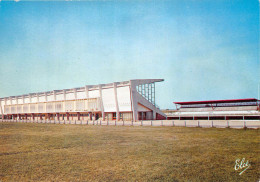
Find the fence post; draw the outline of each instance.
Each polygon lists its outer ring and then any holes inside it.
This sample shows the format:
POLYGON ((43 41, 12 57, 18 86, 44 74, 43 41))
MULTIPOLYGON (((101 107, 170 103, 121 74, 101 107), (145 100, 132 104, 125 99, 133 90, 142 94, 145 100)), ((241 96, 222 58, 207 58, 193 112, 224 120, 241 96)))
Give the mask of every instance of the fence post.
POLYGON ((246 122, 244 120, 244 129, 246 126, 246 122))
POLYGON ((107 127, 109 125, 108 118, 107 120, 107 127))
POLYGON ((115 126, 117 126, 117 121, 115 119, 115 126))
POLYGON ((153 126, 153 120, 151 120, 151 126, 153 126))
POLYGON ((132 121, 132 127, 133 125, 133 119, 132 121))
POLYGON ((172 120, 172 126, 174 126, 174 120, 172 120))
POLYGON ((200 121, 198 119, 198 127, 200 127, 200 121))
POLYGON ((227 121, 227 127, 229 127, 229 121, 227 121))
POLYGON ((141 120, 141 126, 143 126, 143 120, 141 120))
POLYGON ((161 126, 163 126, 163 120, 161 120, 161 126))
POLYGON ((123 127, 124 125, 124 119, 123 121, 123 127))
POLYGON ((211 127, 214 127, 213 122, 213 121, 212 119, 211 127))
POLYGON ((186 126, 186 120, 184 122, 185 124, 185 128, 186 126))
POLYGON ((88 119, 87 121, 87 126, 88 124, 88 119))

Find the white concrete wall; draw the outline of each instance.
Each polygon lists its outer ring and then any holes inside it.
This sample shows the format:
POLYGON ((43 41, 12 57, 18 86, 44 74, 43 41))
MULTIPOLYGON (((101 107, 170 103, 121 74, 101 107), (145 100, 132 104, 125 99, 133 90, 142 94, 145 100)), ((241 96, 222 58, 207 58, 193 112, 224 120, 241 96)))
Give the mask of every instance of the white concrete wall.
POLYGON ((124 86, 126 87, 118 87, 117 90, 117 96, 118 102, 119 112, 130 111, 132 110, 131 106, 131 102, 130 87, 128 86, 124 86))
POLYGON ((59 101, 64 100, 64 94, 63 93, 61 94, 56 95, 56 100, 59 101))
POLYGON ((75 98, 75 93, 66 93, 66 100, 74 100, 75 98))
POLYGON ((89 93, 89 98, 93 98, 100 97, 99 92, 99 90, 90 90, 89 93))
POLYGON ((86 92, 85 91, 83 92, 77 92, 77 99, 85 99, 86 97, 86 92))
POLYGON ((19 99, 18 100, 18 104, 23 104, 23 100, 21 98, 19 99))
POLYGON ((36 103, 37 101, 37 97, 34 97, 31 99, 32 103, 36 103))
POLYGON ((114 89, 112 88, 108 88, 110 89, 102 89, 102 96, 103 102, 104 112, 116 112, 116 107, 115 98, 114 89))
POLYGON ((47 102, 45 100, 45 96, 40 96, 39 98, 39 102, 47 102))
POLYGON ((47 98, 48 101, 54 101, 54 95, 48 95, 47 98))
POLYGON ((30 102, 29 98, 24 98, 24 101, 25 103, 29 103, 30 102))

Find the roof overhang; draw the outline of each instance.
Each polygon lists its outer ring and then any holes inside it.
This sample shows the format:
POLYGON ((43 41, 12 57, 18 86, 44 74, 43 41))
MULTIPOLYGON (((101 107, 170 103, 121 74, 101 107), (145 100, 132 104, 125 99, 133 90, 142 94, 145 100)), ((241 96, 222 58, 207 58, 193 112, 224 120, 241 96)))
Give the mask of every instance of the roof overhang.
POLYGON ((174 104, 183 105, 201 104, 205 104, 218 103, 229 103, 244 102, 257 102, 258 100, 254 98, 248 98, 244 99, 238 99, 222 100, 215 100, 199 101, 195 101, 179 102, 173 102, 174 104))

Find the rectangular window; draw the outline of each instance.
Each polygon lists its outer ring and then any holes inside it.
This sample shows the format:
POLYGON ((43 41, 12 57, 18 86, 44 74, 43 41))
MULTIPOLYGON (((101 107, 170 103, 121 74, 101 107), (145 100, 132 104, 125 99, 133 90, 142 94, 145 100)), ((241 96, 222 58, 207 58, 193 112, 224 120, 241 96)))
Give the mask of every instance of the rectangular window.
POLYGON ((113 113, 113 115, 112 119, 115 120, 116 120, 116 113, 113 113))

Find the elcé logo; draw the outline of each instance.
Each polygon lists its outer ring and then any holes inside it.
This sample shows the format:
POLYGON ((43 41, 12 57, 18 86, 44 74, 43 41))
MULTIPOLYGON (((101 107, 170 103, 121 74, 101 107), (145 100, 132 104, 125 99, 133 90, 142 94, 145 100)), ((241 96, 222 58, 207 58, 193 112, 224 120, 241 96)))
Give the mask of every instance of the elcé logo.
POLYGON ((238 159, 235 161, 235 165, 234 168, 236 171, 240 169, 245 169, 238 174, 240 175, 248 169, 251 165, 250 166, 248 159, 245 163, 245 158, 243 158, 240 162, 240 159, 238 159))

